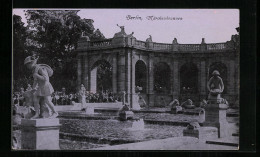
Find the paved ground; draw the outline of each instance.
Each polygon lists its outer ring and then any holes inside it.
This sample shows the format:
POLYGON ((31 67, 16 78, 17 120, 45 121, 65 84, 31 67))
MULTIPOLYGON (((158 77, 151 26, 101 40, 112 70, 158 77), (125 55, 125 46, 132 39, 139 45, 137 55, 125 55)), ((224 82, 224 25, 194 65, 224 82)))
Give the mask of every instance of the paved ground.
POLYGON ((200 133, 202 133, 199 139, 198 138, 185 136, 171 138, 155 140, 146 141, 142 142, 126 144, 111 146, 107 146, 98 148, 94 148, 94 150, 238 150, 238 147, 234 146, 230 146, 224 145, 222 144, 225 143, 230 143, 234 144, 234 143, 238 144, 239 142, 239 137, 237 137, 231 136, 232 132, 236 131, 237 127, 233 125, 232 125, 228 127, 230 131, 230 135, 228 138, 217 138, 217 129, 213 127, 201 127, 200 129, 200 133), (218 144, 207 144, 206 141, 214 141, 220 143, 218 144))
POLYGON ((206 144, 204 140, 199 140, 198 138, 190 137, 173 137, 175 138, 162 139, 158 140, 154 140, 136 143, 126 144, 111 146, 96 148, 93 150, 238 150, 238 147, 220 145, 210 144, 206 144))

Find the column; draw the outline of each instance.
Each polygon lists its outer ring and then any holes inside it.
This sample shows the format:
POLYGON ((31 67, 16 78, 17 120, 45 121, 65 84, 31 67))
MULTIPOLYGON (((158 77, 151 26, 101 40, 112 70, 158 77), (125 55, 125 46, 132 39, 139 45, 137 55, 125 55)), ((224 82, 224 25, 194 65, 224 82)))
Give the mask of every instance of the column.
POLYGON ((148 107, 153 106, 154 106, 154 67, 153 62, 154 58, 154 54, 150 52, 149 54, 148 67, 148 107))
MULTIPOLYGON (((233 60, 231 60, 229 61, 229 65, 228 69, 229 67, 229 72, 228 77, 229 79, 228 80, 229 84, 228 89, 229 93, 228 93, 230 96, 230 100, 228 101, 232 101, 234 100, 235 90, 234 91, 235 87, 235 64, 233 60)), ((225 86, 224 88, 226 88, 225 86)))
POLYGON ((113 93, 117 93, 117 54, 116 52, 113 56, 113 60, 112 71, 112 83, 113 93))
POLYGON ((83 67, 84 65, 83 71, 84 69, 83 74, 83 83, 86 89, 87 90, 91 89, 89 87, 89 82, 88 84, 89 80, 89 74, 88 76, 89 71, 89 67, 88 62, 89 64, 88 57, 89 56, 85 55, 83 57, 83 67))
POLYGON ((132 52, 131 67, 132 67, 131 74, 131 79, 132 77, 131 82, 131 97, 132 109, 136 110, 140 110, 141 109, 140 106, 139 102, 139 98, 138 94, 135 93, 135 70, 136 70, 135 68, 136 60, 133 60, 133 54, 132 52))
POLYGON ((77 57, 77 88, 80 89, 81 82, 82 72, 82 64, 81 57, 79 54, 77 57))
POLYGON ((90 90, 92 93, 96 93, 97 83, 97 67, 95 67, 95 68, 91 70, 90 83, 90 90))
MULTIPOLYGON (((126 90, 126 99, 128 103, 132 105, 130 99, 131 91, 131 51, 128 50, 127 53, 126 60, 125 65, 126 63, 126 70, 125 68, 126 72, 126 77, 125 75, 126 79, 126 86, 125 84, 126 90)), ((130 106, 132 107, 134 106, 130 106)))
POLYGON ((125 53, 123 52, 119 52, 118 57, 118 61, 117 59, 118 63, 117 67, 118 69, 118 73, 117 77, 118 75, 117 84, 117 91, 119 92, 126 91, 125 86, 125 74, 126 76, 125 69, 125 53))
POLYGON ((205 61, 201 61, 200 66, 200 84, 201 82, 200 87, 200 95, 201 99, 206 99, 206 82, 207 84, 206 75, 206 69, 205 65, 206 67, 205 61))
POLYGON ((180 89, 179 91, 180 86, 179 88, 180 84, 179 77, 179 62, 176 58, 176 60, 174 60, 173 65, 173 99, 179 99, 180 89))

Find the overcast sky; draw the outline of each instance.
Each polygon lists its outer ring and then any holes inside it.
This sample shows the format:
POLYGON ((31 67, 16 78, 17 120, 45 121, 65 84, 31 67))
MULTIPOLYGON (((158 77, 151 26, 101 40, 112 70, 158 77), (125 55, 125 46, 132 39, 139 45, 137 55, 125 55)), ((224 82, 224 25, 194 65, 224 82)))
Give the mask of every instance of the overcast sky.
MULTIPOLYGON (((173 38, 177 38, 179 44, 194 44, 201 43, 201 38, 205 38, 206 43, 212 43, 225 42, 231 39, 231 35, 237 34, 235 27, 239 27, 239 9, 81 9, 78 14, 82 18, 93 19, 95 29, 99 28, 106 38, 112 38, 114 34, 120 31, 120 28, 115 25, 125 26, 125 30, 127 34, 134 32, 134 36, 139 40, 145 41, 151 34, 153 42, 166 43, 172 43, 173 38), (151 16, 155 17, 170 18, 163 20, 149 20, 151 16), (131 19, 126 18, 130 16, 139 18, 131 19)), ((12 13, 22 17, 22 21, 26 24, 26 20, 24 14, 23 9, 14 9, 12 13)))

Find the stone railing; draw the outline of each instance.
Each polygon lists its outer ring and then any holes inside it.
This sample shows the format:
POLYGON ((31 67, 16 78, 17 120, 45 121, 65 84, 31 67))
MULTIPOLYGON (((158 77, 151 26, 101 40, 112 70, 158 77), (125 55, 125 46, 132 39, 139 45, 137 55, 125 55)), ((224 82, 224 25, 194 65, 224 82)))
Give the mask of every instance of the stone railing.
POLYGON ((100 47, 111 46, 112 39, 104 39, 106 40, 95 41, 91 41, 90 43, 90 47, 100 47))
POLYGON ((211 44, 207 44, 207 48, 205 49, 210 50, 219 50, 226 49, 226 43, 215 43, 211 44))
POLYGON ((138 40, 136 40, 134 46, 138 48, 146 48, 146 42, 138 40))
POLYGON ((159 51, 165 51, 170 52, 172 51, 177 52, 175 51, 183 52, 188 51, 186 52, 203 51, 212 51, 221 50, 232 49, 232 46, 227 46, 227 42, 225 43, 215 43, 205 44, 207 43, 199 44, 181 44, 175 43, 171 44, 165 43, 145 42, 146 41, 137 40, 134 38, 129 38, 131 42, 128 42, 127 37, 123 37, 126 39, 117 39, 112 38, 98 41, 82 41, 78 42, 79 48, 79 49, 88 48, 97 48, 116 47, 120 46, 127 47, 127 46, 141 49, 145 49, 159 51))
POLYGON ((156 50, 168 50, 168 51, 172 50, 172 44, 158 43, 153 43, 153 49, 156 50))
POLYGON ((179 46, 178 50, 181 51, 200 51, 200 48, 201 44, 179 44, 179 46))

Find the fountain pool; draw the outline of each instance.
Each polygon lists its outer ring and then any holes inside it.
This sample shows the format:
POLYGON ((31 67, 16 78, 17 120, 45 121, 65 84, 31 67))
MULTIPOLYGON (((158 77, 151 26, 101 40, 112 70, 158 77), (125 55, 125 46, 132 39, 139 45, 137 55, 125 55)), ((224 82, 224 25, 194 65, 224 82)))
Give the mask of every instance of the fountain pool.
POLYGON ((162 139, 171 137, 175 137, 182 136, 182 130, 185 128, 181 126, 177 126, 163 125, 164 126, 153 124, 145 124, 142 119, 139 123, 133 124, 133 121, 123 121, 108 119, 110 120, 97 120, 75 119, 67 119, 61 118, 60 121, 61 125, 60 132, 70 134, 76 135, 80 140, 80 137, 84 137, 85 141, 96 139, 102 140, 109 144, 119 144, 126 143, 143 141, 155 139, 162 139), (144 124, 144 129, 132 128, 140 126, 140 122, 144 124), (118 143, 110 141, 121 141, 118 143))

